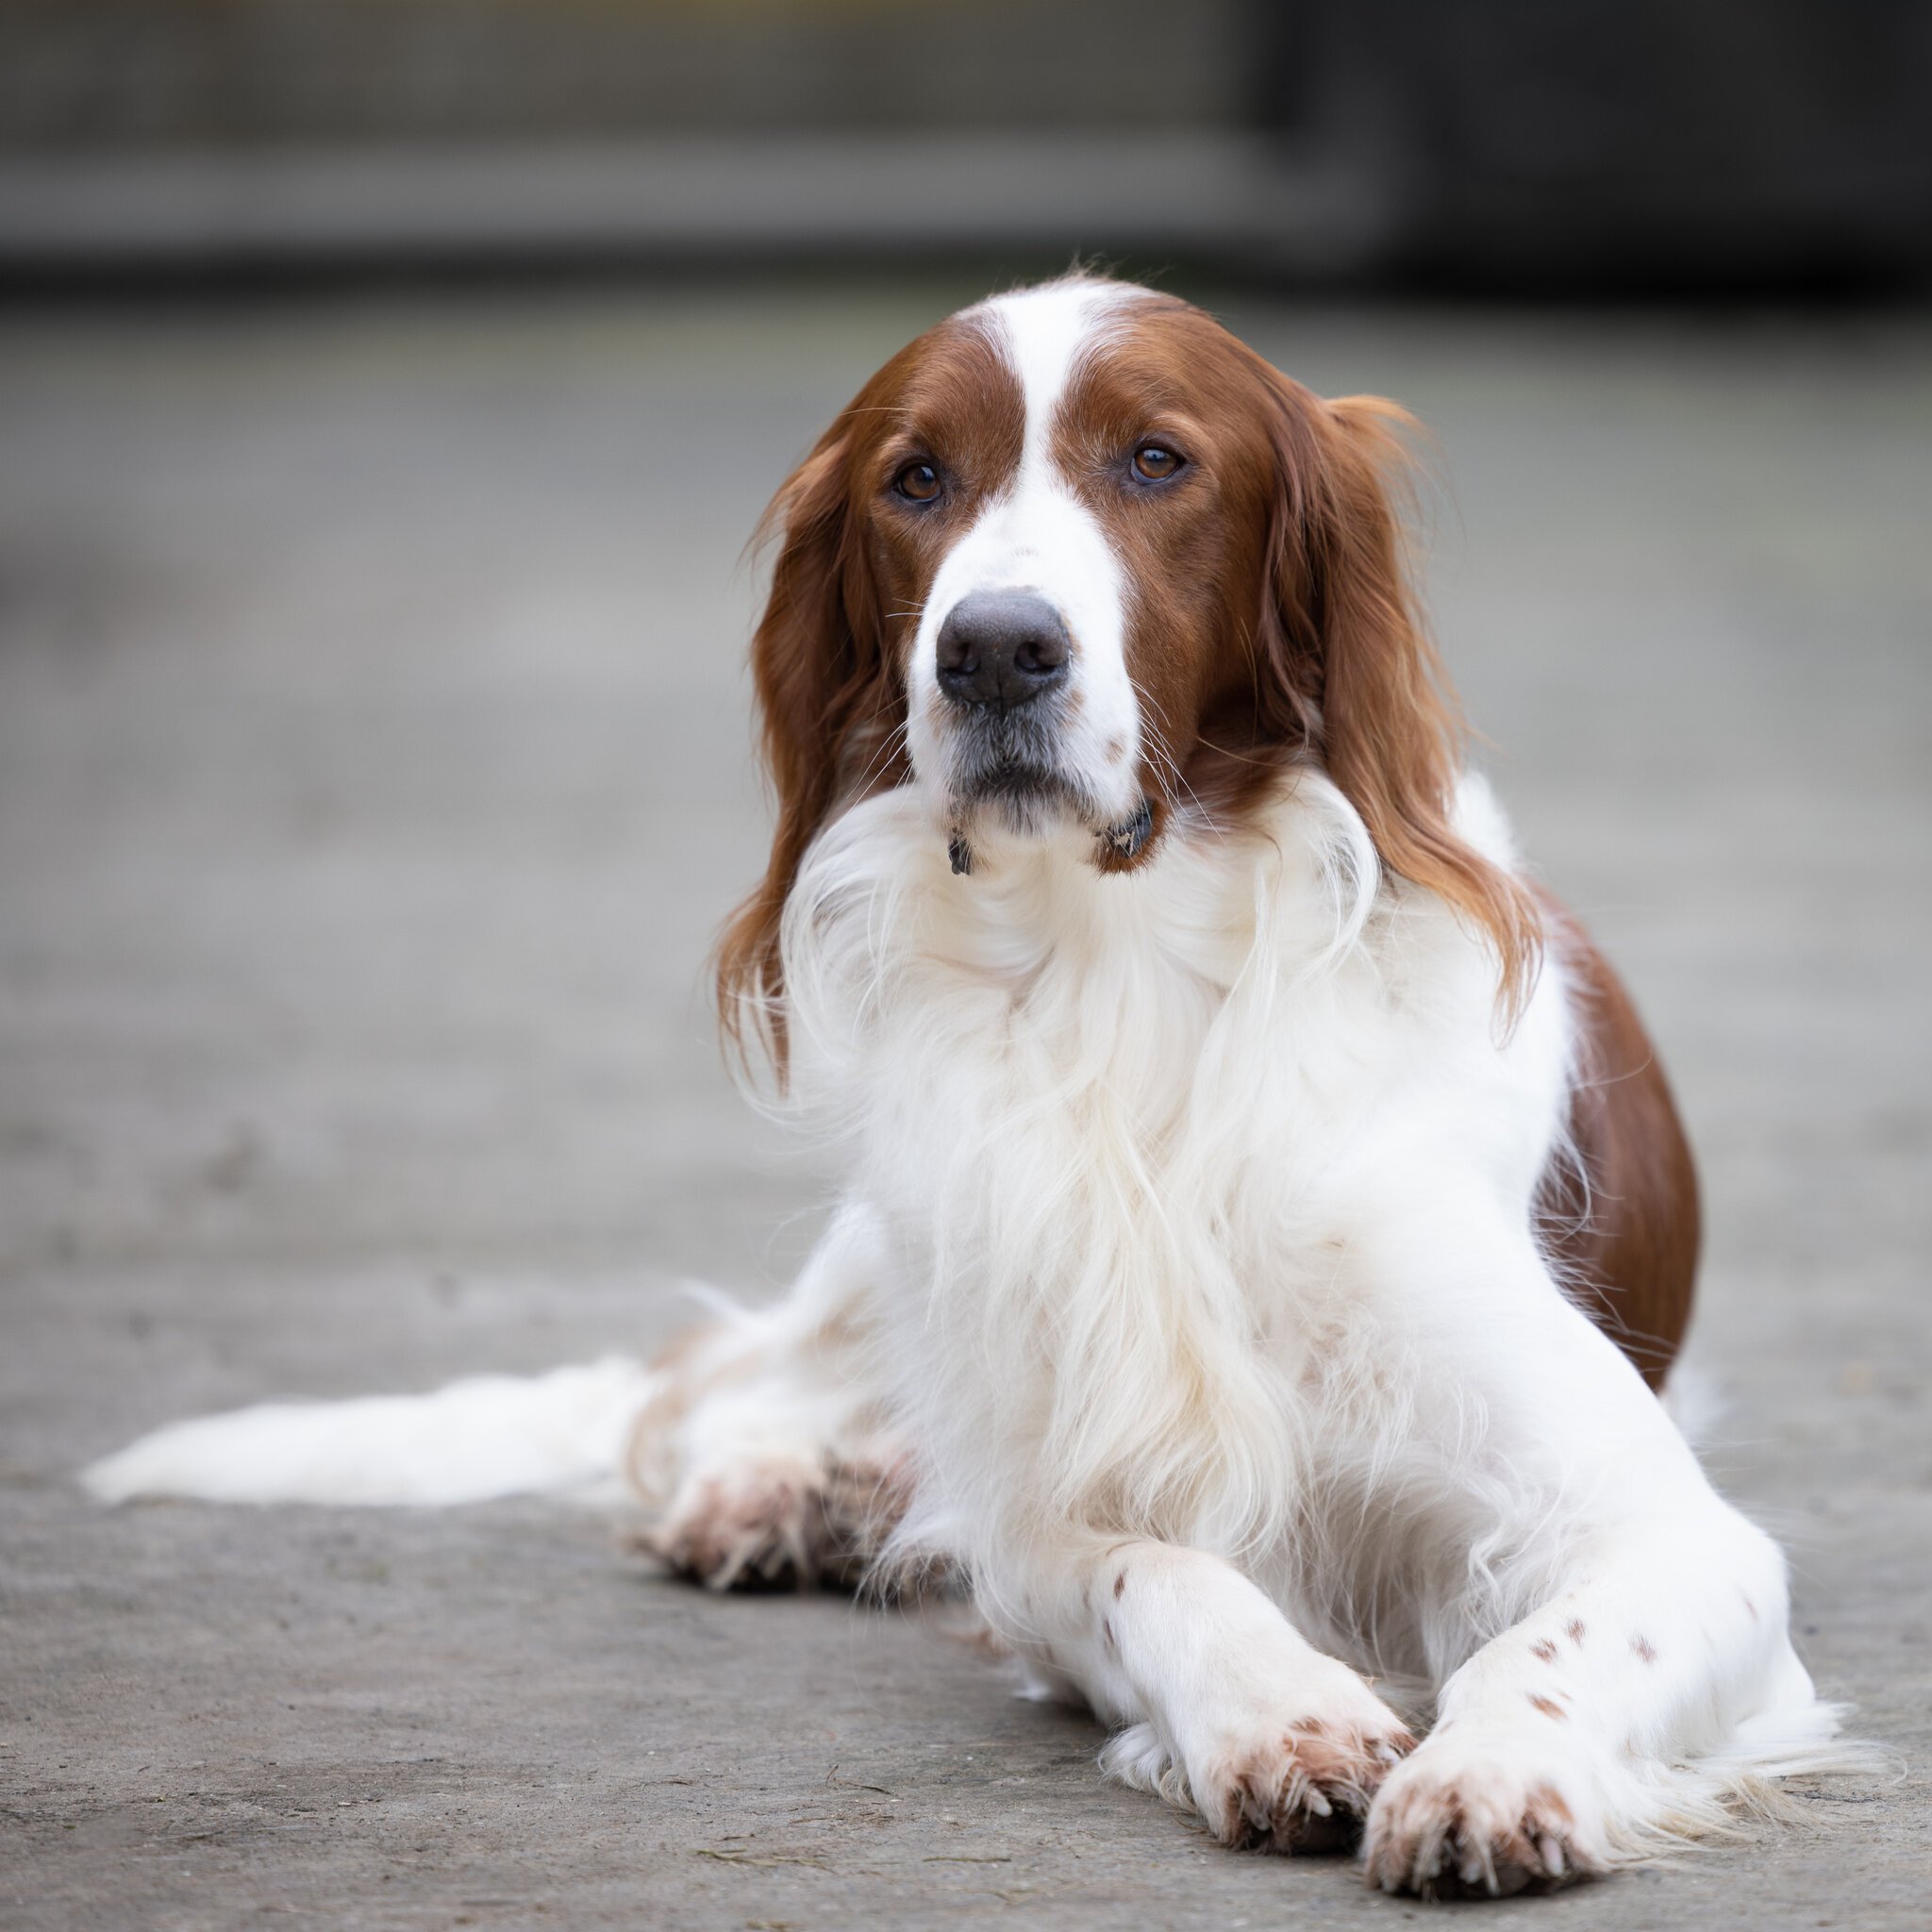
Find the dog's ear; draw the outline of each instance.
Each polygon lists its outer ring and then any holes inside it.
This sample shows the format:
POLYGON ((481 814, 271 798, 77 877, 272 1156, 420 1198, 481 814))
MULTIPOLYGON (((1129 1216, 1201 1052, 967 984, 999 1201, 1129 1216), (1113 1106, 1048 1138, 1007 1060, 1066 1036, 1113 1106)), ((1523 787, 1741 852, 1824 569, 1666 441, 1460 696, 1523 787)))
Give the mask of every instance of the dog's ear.
POLYGON ((1385 866, 1441 895, 1491 941, 1499 966, 1499 1009, 1512 1019, 1526 1000, 1541 960, 1541 924, 1533 899, 1514 878, 1481 856, 1455 830, 1451 814, 1466 728, 1413 597, 1405 509, 1415 466, 1403 437, 1414 421, 1396 405, 1370 396, 1325 401, 1277 376, 1277 503, 1272 538, 1272 579, 1259 638, 1283 713, 1278 724, 1310 745, 1363 822, 1385 866))
POLYGON ((776 808, 774 840, 765 876, 726 923, 714 956, 720 1019, 728 1043, 746 1059, 756 1046, 768 1053, 782 1084, 788 1059, 780 941, 783 910, 807 848, 830 815, 871 782, 893 779, 885 753, 903 717, 904 694, 890 660, 871 574, 851 509, 849 416, 824 435, 780 489, 761 519, 754 545, 776 537, 780 546, 765 608, 753 639, 752 658, 762 758, 776 808))

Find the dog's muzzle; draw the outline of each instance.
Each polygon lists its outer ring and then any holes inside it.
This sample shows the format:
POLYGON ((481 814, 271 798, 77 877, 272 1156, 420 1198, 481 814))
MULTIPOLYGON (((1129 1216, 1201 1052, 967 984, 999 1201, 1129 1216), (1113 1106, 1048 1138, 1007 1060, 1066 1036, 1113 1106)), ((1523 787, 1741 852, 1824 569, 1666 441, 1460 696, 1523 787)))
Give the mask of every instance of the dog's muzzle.
MULTIPOLYGON (((1040 809, 1064 808, 1091 824, 1097 815, 1091 800, 1062 773, 1059 741, 1064 708, 1049 700, 1071 685, 1072 641, 1065 621, 1048 598, 1029 588, 1008 588, 969 592, 957 602, 942 622, 935 642, 936 683, 957 719, 955 791, 961 808, 994 803, 1016 824, 1028 823, 1040 809)), ((1151 835, 1151 814, 1144 801, 1125 820, 1097 828, 1098 857, 1130 862, 1151 835)), ((971 873, 974 855, 962 823, 949 837, 949 856, 956 874, 971 873)))

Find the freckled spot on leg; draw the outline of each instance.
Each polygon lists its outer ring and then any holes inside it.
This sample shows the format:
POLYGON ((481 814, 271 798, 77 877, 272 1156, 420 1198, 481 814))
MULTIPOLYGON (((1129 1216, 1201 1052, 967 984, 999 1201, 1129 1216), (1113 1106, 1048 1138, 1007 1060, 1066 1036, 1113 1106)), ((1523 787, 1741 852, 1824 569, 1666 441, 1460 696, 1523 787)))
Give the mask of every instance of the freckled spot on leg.
POLYGON ((1759 1614, 1754 1602, 1748 1592, 1740 1591, 1746 1609, 1754 1621, 1757 1621, 1759 1614))
POLYGON ((1117 1574, 1113 1587, 1113 1596, 1117 1601, 1123 1594, 1124 1590, 1126 1578, 1124 1569, 1117 1574))
POLYGON ((1631 1647, 1640 1659, 1647 1663, 1653 1663, 1657 1660, 1657 1653, 1647 1638, 1640 1634, 1632 1639, 1631 1647))
POLYGON ((1566 1633, 1572 1641, 1580 1647, 1586 1634, 1586 1626, 1581 1619, 1573 1619, 1566 1627, 1566 1633))
POLYGON ((1530 1703, 1542 1714, 1553 1719, 1560 1721, 1567 1719, 1567 1712, 1556 1702, 1539 1693, 1528 1693, 1530 1703))
POLYGON ((1557 1648, 1549 1640, 1539 1640, 1531 1645, 1532 1654, 1546 1663, 1554 1663, 1557 1656, 1557 1648))
POLYGON ((1103 1617, 1101 1626, 1105 1647, 1110 1652, 1116 1648, 1116 1639, 1109 1620, 1103 1617))

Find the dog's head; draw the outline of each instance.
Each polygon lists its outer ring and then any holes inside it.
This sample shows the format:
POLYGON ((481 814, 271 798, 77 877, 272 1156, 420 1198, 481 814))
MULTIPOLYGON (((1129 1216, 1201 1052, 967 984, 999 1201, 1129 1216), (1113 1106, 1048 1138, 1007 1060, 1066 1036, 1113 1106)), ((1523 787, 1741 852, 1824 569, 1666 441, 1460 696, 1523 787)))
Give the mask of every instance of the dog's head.
POLYGON ((1151 863, 1178 825, 1222 826, 1257 803, 1294 762, 1318 762, 1359 814, 1387 867, 1442 894, 1492 941, 1506 1001, 1520 996, 1536 950, 1535 914, 1519 888, 1455 835, 1448 809, 1459 756, 1457 716, 1410 601, 1396 496, 1406 472, 1399 408, 1370 397, 1324 401, 1281 375, 1192 305, 1133 286, 1081 275, 976 305, 918 338, 875 374, 779 491, 766 522, 783 540, 753 657, 778 820, 768 874, 727 928, 720 954, 721 1008, 733 1028, 745 997, 777 1011, 780 915, 807 847, 829 816, 881 787, 918 786, 958 871, 972 871, 977 836, 992 824, 1025 836, 1077 828, 1101 872, 1131 873, 1151 863))

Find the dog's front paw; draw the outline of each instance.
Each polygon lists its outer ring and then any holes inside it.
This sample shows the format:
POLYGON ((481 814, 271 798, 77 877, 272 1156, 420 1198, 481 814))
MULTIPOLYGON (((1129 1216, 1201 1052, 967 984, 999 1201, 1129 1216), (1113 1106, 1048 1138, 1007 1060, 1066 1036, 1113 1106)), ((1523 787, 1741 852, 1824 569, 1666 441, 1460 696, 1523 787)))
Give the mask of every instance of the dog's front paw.
POLYGON ((689 1477, 661 1520, 641 1541, 642 1547, 675 1571, 716 1591, 805 1589, 817 1581, 827 1547, 823 1469, 814 1461, 774 1458, 689 1477))
POLYGON ((1263 1732, 1220 1754, 1189 1777, 1197 1810, 1218 1838, 1229 1846, 1299 1854, 1350 1851, 1357 1843, 1375 1791, 1415 1740, 1393 1714, 1378 1705, 1379 1715, 1366 1723, 1310 1717, 1263 1732))
POLYGON ((1411 1892, 1427 1899, 1503 1896, 1524 1890, 1545 1890, 1607 1869, 1607 1853, 1597 1807, 1581 1780, 1560 1763, 1530 1760, 1503 1741, 1466 1744, 1452 1732, 1439 1733, 1386 1780, 1369 1813, 1365 1856, 1367 1880, 1389 1893, 1411 1892))
MULTIPOLYGON (((1415 1741, 1402 1721, 1359 1674, 1335 1659, 1315 1656, 1300 1645, 1271 1667, 1262 1656, 1250 1656, 1241 1677, 1224 1681, 1218 1696, 1172 1709, 1187 1798, 1208 1827, 1226 1845, 1287 1853, 1346 1851, 1355 1847, 1375 1790, 1415 1741)), ((1165 1776, 1152 1782, 1165 1794, 1177 1799, 1176 1781, 1165 1776)))

